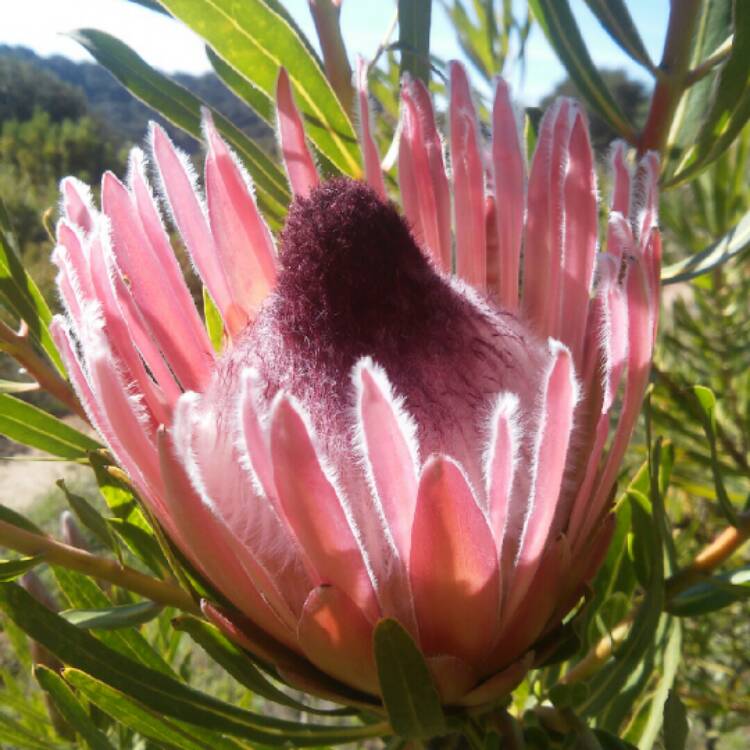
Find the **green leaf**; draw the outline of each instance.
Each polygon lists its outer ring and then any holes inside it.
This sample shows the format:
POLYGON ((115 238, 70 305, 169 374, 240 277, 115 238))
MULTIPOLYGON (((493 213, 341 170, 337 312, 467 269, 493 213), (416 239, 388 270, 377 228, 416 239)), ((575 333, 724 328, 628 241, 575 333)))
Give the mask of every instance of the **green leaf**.
POLYGON ((22 557, 17 559, 7 560, 0 560, 0 582, 7 582, 19 577, 44 561, 44 558, 41 554, 36 556, 22 557))
POLYGON ((636 746, 604 730, 598 729, 594 729, 593 732, 600 745, 603 750, 638 750, 636 746))
POLYGON ((151 526, 145 517, 131 488, 125 483, 114 476, 109 472, 113 465, 111 459, 106 457, 99 452, 90 452, 89 457, 89 462, 93 468, 98 487, 107 505, 117 518, 130 523, 144 530, 148 534, 152 533, 151 526))
POLYGON ((100 514, 85 498, 69 491, 63 479, 56 481, 57 486, 62 490, 71 508, 81 523, 109 550, 115 552, 122 563, 119 546, 104 518, 100 514))
POLYGON ((124 542, 128 549, 148 567, 157 576, 162 577, 169 569, 169 564, 165 558, 160 546, 155 537, 140 526, 131 523, 118 518, 106 518, 106 522, 113 531, 124 542))
POLYGON ((392 619, 383 619, 375 627, 373 638, 375 658, 383 701, 393 730, 401 737, 411 739, 427 739, 445 734, 447 730, 445 717, 443 713, 438 692, 422 654, 412 638, 398 622, 392 619))
POLYGON ((114 606, 103 609, 70 609, 60 612, 60 616, 72 624, 82 629, 109 630, 116 630, 140 625, 153 619, 162 611, 163 606, 151 601, 142 601, 134 604, 114 606))
POLYGON ((84 741, 90 750, 113 750, 113 747, 104 733, 97 728, 84 707, 61 677, 54 671, 44 666, 40 665, 34 668, 34 676, 42 688, 49 696, 64 719, 84 741))
POLYGON ((477 18, 474 24, 461 0, 454 0, 450 3, 445 0, 441 0, 441 5, 450 19, 462 51, 487 81, 491 81, 493 76, 501 71, 504 61, 504 52, 496 53, 494 43, 502 32, 502 43, 507 45, 508 35, 506 28, 499 32, 495 18, 495 13, 492 2, 475 1, 473 5, 477 18))
MULTIPOLYGON (((104 630, 95 632, 96 638, 110 648, 120 653, 126 658, 134 660, 151 669, 172 677, 176 675, 159 653, 154 650, 139 631, 132 629, 104 630)), ((79 573, 53 565, 53 572, 57 581, 71 608, 82 610, 104 610, 112 607, 112 603, 93 580, 79 573)))
POLYGON ((745 566, 734 570, 725 572, 709 578, 679 593, 670 600, 668 609, 672 614, 683 617, 693 617, 720 610, 736 602, 750 598, 750 566, 745 566))
POLYGON ((361 161, 357 139, 353 126, 320 67, 298 33, 284 17, 263 0, 244 0, 241 4, 230 0, 160 0, 162 5, 204 39, 225 62, 273 101, 280 65, 286 68, 296 96, 296 101, 305 119, 307 136, 341 173, 354 177, 361 176, 361 161))
POLYGON ((9 395, 0 393, 0 433, 18 443, 39 449, 58 457, 71 460, 78 459, 86 459, 88 451, 96 450, 101 447, 99 443, 71 427, 52 415, 34 406, 9 395))
POLYGON ((286 179, 280 169, 265 152, 220 113, 207 106, 203 101, 181 86, 151 67, 124 43, 106 33, 91 29, 81 29, 70 35, 89 51, 99 63, 106 67, 134 96, 202 143, 201 118, 201 108, 206 107, 211 111, 217 128, 237 152, 253 179, 260 207, 275 217, 284 217, 290 199, 286 179))
MULTIPOLYGON (((48 330, 52 317, 50 309, 34 281, 23 266, 15 250, 16 243, 5 220, 0 222, 0 302, 14 315, 28 325, 30 338, 46 353, 61 375, 66 374, 60 356, 48 330)), ((3 205, 2 215, 7 218, 7 214, 3 205)))
POLYGON ((740 257, 750 246, 750 210, 742 218, 738 224, 725 235, 701 252, 670 265, 662 269, 661 282, 665 285, 687 281, 707 273, 719 267, 731 259, 740 257))
POLYGON ((685 750, 689 733, 689 729, 686 710, 678 695, 674 690, 670 690, 664 709, 663 732, 664 750, 685 750))
POLYGON ((276 117, 273 103, 264 92, 238 73, 220 57, 208 46, 206 46, 206 54, 214 71, 228 88, 239 98, 243 101, 265 122, 272 128, 276 128, 276 117))
POLYGON ((217 750, 229 747, 239 748, 235 743, 212 732, 205 732, 178 722, 168 720, 116 690, 76 669, 65 669, 64 674, 65 679, 92 703, 114 719, 136 732, 157 742, 185 750, 217 750))
POLYGON ((14 750, 53 750, 58 747, 64 750, 69 750, 70 746, 67 744, 53 744, 47 737, 41 736, 36 736, 18 722, 12 716, 0 711, 0 746, 14 750))
MULTIPOLYGON (((695 145, 697 136, 710 104, 718 69, 714 69, 705 77, 689 88, 683 95, 674 114, 668 135, 665 152, 670 157, 665 161, 663 180, 667 184, 677 165, 687 151, 695 145)), ((731 34, 731 0, 713 0, 708 3, 702 3, 692 45, 690 60, 691 69, 700 64, 713 53, 731 34)))
POLYGON ((219 354, 223 348, 224 334, 224 328, 220 313, 205 285, 203 288, 203 304, 205 324, 210 340, 215 351, 219 354))
POLYGON ((668 184, 673 185, 688 179, 717 159, 733 142, 750 118, 750 67, 746 64, 750 53, 750 5, 744 0, 733 0, 733 22, 734 36, 730 55, 719 73, 714 95, 693 148, 689 150, 677 168, 677 173, 668 184))
POLYGON ((23 382, 0 379, 0 393, 21 393, 39 390, 38 384, 34 382, 23 382))
POLYGON ((573 82, 591 107, 624 139, 633 142, 635 137, 633 127, 626 119, 593 63, 570 8, 568 0, 529 0, 529 5, 548 39, 560 58, 573 82))
POLYGON ((399 31, 399 43, 401 54, 400 74, 408 73, 428 85, 430 76, 430 33, 432 0, 398 0, 399 31))
POLYGON ((709 443, 712 469, 718 502, 724 515, 731 524, 736 526, 738 521, 736 511, 728 495, 724 484, 721 467, 719 463, 716 435, 716 397, 710 389, 704 386, 696 385, 692 389, 700 409, 700 418, 709 443))
MULTIPOLYGON (((659 735, 663 725, 665 706, 682 659, 682 629, 678 620, 663 614, 654 643, 644 657, 640 671, 640 675, 624 684, 620 699, 623 711, 631 713, 624 737, 642 750, 651 750, 659 735)), ((613 718, 620 718, 616 713, 613 718)))
POLYGON ((180 616, 173 619, 172 624, 177 630, 187 632, 193 640, 205 650, 208 655, 239 683, 254 693, 274 702, 302 712, 325 715, 340 715, 352 712, 348 709, 340 709, 330 710, 313 708, 293 699, 273 685, 253 663, 249 657, 221 634, 215 626, 191 616, 180 616))
POLYGON ((631 484, 627 492, 634 532, 633 539, 633 548, 636 565, 643 580, 645 594, 626 639, 616 650, 616 658, 610 661, 588 681, 589 695, 576 709, 590 716, 598 716, 606 710, 612 711, 614 700, 623 695, 623 685, 636 677, 639 669, 643 670, 642 659, 657 641, 664 600, 664 558, 662 532, 664 525, 655 515, 661 511, 660 504, 652 503, 643 490, 649 491, 652 478, 649 472, 642 472, 637 475, 638 482, 631 484))
POLYGON ((7 506, 0 504, 0 520, 11 525, 32 533, 43 535, 44 533, 39 527, 22 515, 13 510, 7 506))
POLYGON ((25 590, 13 583, 1 583, 0 588, 0 606, 10 618, 32 638, 47 648, 65 663, 84 672, 146 705, 152 710, 204 728, 238 736, 263 744, 280 745, 289 742, 299 746, 317 746, 325 744, 354 741, 384 734, 383 724, 347 727, 301 724, 264 716, 236 707, 204 694, 166 675, 147 668, 115 651, 86 632, 75 627, 34 600, 25 590))
POLYGON ((650 71, 655 70, 653 64, 625 3, 621 0, 585 0, 589 8, 612 38, 630 57, 650 71))

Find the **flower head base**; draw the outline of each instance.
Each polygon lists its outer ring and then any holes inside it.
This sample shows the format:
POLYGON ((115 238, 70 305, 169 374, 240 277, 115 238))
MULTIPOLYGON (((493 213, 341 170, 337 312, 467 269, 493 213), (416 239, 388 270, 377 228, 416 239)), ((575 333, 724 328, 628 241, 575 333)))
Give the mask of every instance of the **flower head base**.
POLYGON ((55 319, 54 330, 82 404, 164 528, 195 567, 233 606, 232 612, 206 602, 205 612, 227 633, 299 683, 300 663, 314 688, 341 695, 377 696, 380 690, 371 645, 374 625, 383 617, 396 618, 420 646, 445 703, 477 705, 508 691, 534 660, 534 646, 558 625, 602 560, 612 530, 606 507, 647 381, 658 303, 659 239, 655 225, 657 163, 648 155, 632 176, 621 143, 612 150, 614 193, 606 252, 597 252, 596 186, 585 118, 574 102, 559 101, 544 118, 526 189, 525 163, 507 90, 500 81, 493 110, 493 141, 485 154, 464 70, 451 66, 450 141, 452 175, 447 173, 427 91, 419 82, 404 81, 399 176, 405 216, 388 199, 370 132, 362 68, 359 93, 366 183, 342 178, 320 183, 285 74, 279 77, 278 107, 281 144, 295 198, 277 248, 259 213, 244 170, 206 117, 205 207, 184 160, 157 126, 151 132, 153 159, 174 222, 224 319, 228 344, 216 358, 177 266, 138 152, 134 153, 128 187, 109 174, 102 181, 103 213, 97 214, 80 184, 66 180, 55 260, 68 317, 55 319))

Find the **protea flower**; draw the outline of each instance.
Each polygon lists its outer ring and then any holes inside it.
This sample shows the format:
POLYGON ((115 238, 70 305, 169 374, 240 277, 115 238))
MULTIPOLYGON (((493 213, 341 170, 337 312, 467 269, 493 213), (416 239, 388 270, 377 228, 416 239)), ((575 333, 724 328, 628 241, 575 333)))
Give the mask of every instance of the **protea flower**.
POLYGON ((509 689, 533 663, 535 645, 559 624, 603 559, 612 529, 607 506, 646 386, 657 318, 660 245, 656 222, 657 159, 647 154, 632 173, 622 142, 612 148, 613 194, 605 252, 597 250, 597 188, 586 117, 575 101, 559 100, 543 117, 526 187, 525 157, 507 87, 498 80, 492 115, 492 142, 485 148, 463 68, 451 65, 448 170, 427 89, 418 81, 404 80, 398 173, 403 212, 390 201, 370 128, 363 66, 358 87, 365 180, 319 179, 285 72, 278 79, 279 140, 294 197, 284 229, 276 241, 257 210, 248 176, 206 115, 205 203, 189 163, 156 124, 150 130, 151 156, 163 202, 223 320, 226 345, 215 354, 177 262, 147 178, 146 158, 134 149, 127 185, 108 173, 103 177, 101 214, 93 208, 86 187, 65 179, 55 260, 67 316, 55 319, 54 334, 86 412, 172 541, 232 608, 204 602, 204 610, 225 632, 294 678, 295 664, 371 697, 380 692, 371 646, 373 627, 383 616, 397 619, 420 646, 445 703, 478 705, 509 689))

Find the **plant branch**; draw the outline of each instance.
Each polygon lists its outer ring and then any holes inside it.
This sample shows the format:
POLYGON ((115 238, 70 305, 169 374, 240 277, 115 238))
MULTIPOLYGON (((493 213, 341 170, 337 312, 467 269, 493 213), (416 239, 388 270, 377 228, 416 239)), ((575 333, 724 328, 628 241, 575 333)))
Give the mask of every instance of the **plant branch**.
MULTIPOLYGON (((665 585, 667 597, 672 597, 701 580, 722 564, 741 546, 750 539, 750 511, 739 515, 737 526, 727 528, 699 552, 690 564, 666 580, 665 585)), ((560 680, 560 684, 571 684, 582 681, 604 664, 612 655, 615 647, 625 640, 637 613, 637 607, 619 623, 613 627, 609 634, 598 641, 589 651, 582 660, 572 667, 560 680)))
POLYGON ((30 556, 42 555, 47 563, 58 565, 77 571, 100 580, 104 580, 166 606, 172 606, 198 616, 202 616, 200 608, 187 592, 172 583, 147 576, 127 566, 122 566, 115 560, 94 555, 90 553, 62 543, 47 536, 32 533, 4 521, 0 521, 0 545, 30 556))
POLYGON ((354 91, 352 83, 352 71, 340 26, 340 17, 342 0, 309 0, 309 6, 321 47, 326 75, 349 117, 353 117, 354 109, 354 91))
POLYGON ((34 378, 41 388, 49 393, 69 408, 73 412, 88 422, 88 419, 71 387, 67 383, 44 358, 37 353, 28 335, 28 326, 23 320, 18 332, 13 331, 8 325, 0 320, 0 349, 11 356, 24 367, 29 374, 34 378))
POLYGON ((664 48, 646 124, 638 142, 638 150, 641 155, 651 149, 660 153, 664 150, 672 121, 681 97, 686 87, 694 35, 702 4, 702 0, 670 0, 670 12, 664 48))

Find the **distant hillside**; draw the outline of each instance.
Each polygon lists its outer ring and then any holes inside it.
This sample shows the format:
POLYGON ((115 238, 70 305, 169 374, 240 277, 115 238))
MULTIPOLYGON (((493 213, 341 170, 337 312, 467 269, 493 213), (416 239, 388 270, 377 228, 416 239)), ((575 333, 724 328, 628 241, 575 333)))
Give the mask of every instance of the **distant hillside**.
MULTIPOLYGON (((125 88, 101 66, 95 63, 75 62, 61 56, 42 58, 28 48, 0 45, 0 122, 9 119, 27 120, 36 108, 46 111, 54 121, 66 118, 74 119, 86 113, 96 116, 118 140, 139 144, 145 134, 148 120, 155 119, 153 111, 129 94, 125 88)), ((199 76, 176 74, 174 79, 228 117, 250 136, 259 139, 272 139, 271 130, 247 107, 229 91, 213 72, 199 76)), ((197 149, 196 141, 175 129, 169 128, 172 134, 182 147, 191 152, 197 149)))

